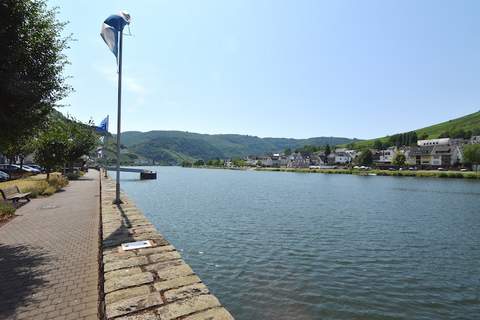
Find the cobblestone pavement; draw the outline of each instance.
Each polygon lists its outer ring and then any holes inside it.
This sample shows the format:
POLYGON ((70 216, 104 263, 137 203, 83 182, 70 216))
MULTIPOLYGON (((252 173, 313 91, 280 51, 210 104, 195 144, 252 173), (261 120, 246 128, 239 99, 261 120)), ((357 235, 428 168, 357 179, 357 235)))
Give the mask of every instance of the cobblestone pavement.
POLYGON ((99 210, 99 171, 91 170, 80 180, 71 182, 65 190, 47 198, 34 199, 29 203, 17 210, 18 217, 0 227, 0 319, 33 319, 37 320, 48 319, 98 319, 98 252, 99 210))

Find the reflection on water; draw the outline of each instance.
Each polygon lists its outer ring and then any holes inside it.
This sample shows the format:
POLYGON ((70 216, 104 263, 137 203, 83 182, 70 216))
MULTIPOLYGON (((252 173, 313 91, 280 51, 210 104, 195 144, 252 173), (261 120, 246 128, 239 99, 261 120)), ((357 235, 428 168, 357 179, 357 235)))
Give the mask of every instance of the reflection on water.
MULTIPOLYGON (((477 319, 480 312, 480 197, 480 183, 471 181, 411 178, 379 177, 217 170, 158 167, 158 181, 125 180, 122 186, 157 227, 177 248, 214 293, 238 319, 477 319)), ((122 173, 122 179, 136 176, 122 173)))

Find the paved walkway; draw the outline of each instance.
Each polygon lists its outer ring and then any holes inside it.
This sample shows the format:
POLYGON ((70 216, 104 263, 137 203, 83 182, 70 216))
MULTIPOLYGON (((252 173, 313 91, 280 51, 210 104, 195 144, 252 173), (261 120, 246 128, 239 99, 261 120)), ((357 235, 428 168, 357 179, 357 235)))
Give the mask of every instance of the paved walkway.
POLYGON ((98 245, 99 211, 99 188, 98 171, 91 170, 80 180, 71 182, 65 190, 47 198, 35 199, 17 210, 18 217, 0 227, 0 319, 33 319, 37 320, 48 319, 98 319, 98 245))

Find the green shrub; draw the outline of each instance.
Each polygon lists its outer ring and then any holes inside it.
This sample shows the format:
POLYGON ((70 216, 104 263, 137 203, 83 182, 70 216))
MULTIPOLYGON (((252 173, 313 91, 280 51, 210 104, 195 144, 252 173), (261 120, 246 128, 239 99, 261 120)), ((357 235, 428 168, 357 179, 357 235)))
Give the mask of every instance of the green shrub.
POLYGON ((44 193, 45 189, 49 187, 49 184, 45 181, 39 181, 33 185, 28 186, 22 189, 21 191, 26 193, 28 192, 32 193, 30 195, 31 198, 35 198, 44 193))
POLYGON ((71 173, 67 173, 66 178, 67 176, 68 180, 78 180, 80 178, 81 174, 78 172, 69 172, 71 173))
POLYGON ((469 179, 480 179, 480 175, 478 175, 474 173, 466 173, 465 175, 464 173, 464 178, 469 179))
POLYGON ((56 189, 54 190, 58 190, 68 185, 68 180, 66 177, 59 175, 51 175, 49 181, 48 179, 48 184, 53 187, 56 189))
POLYGON ((58 189, 56 187, 49 185, 51 186, 49 186, 43 191, 42 195, 49 196, 55 193, 58 189))
POLYGON ((449 177, 448 176, 448 174, 444 172, 442 172, 438 174, 438 177, 443 178, 449 177))
POLYGON ((14 214, 16 209, 10 204, 4 202, 0 202, 0 217, 5 217, 10 216, 14 214))

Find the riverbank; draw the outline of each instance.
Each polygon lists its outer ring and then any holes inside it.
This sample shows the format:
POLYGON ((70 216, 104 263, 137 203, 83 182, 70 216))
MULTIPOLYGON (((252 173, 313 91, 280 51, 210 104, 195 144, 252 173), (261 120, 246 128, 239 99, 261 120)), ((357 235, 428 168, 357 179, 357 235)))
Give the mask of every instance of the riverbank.
POLYGON ((283 167, 279 168, 275 167, 258 167, 254 168, 248 167, 230 167, 208 166, 193 166, 187 168, 206 169, 242 170, 266 171, 285 172, 308 173, 337 174, 349 174, 365 176, 386 176, 407 177, 452 178, 480 180, 480 170, 478 173, 470 171, 465 172, 463 171, 447 171, 425 170, 387 170, 373 169, 369 170, 351 169, 321 169, 299 168, 287 168, 283 167))
POLYGON ((184 262, 179 253, 156 229, 130 199, 122 193, 122 205, 111 205, 115 195, 115 182, 109 178, 102 178, 101 196, 102 228, 103 237, 102 244, 103 265, 102 270, 105 319, 156 319, 175 319, 179 318, 187 320, 213 319, 224 320, 233 319, 229 312, 224 309, 216 297, 211 294, 206 286, 190 267, 184 262), (152 247, 126 251, 119 246, 123 243, 141 241, 151 241, 152 247))
POLYGON ((338 174, 368 175, 387 176, 410 177, 450 178, 471 179, 480 179, 480 173, 471 172, 453 171, 415 170, 402 170, 404 171, 397 170, 393 171, 387 170, 379 170, 375 169, 371 170, 343 169, 320 169, 298 168, 256 168, 255 171, 269 171, 286 172, 309 173, 338 174))

